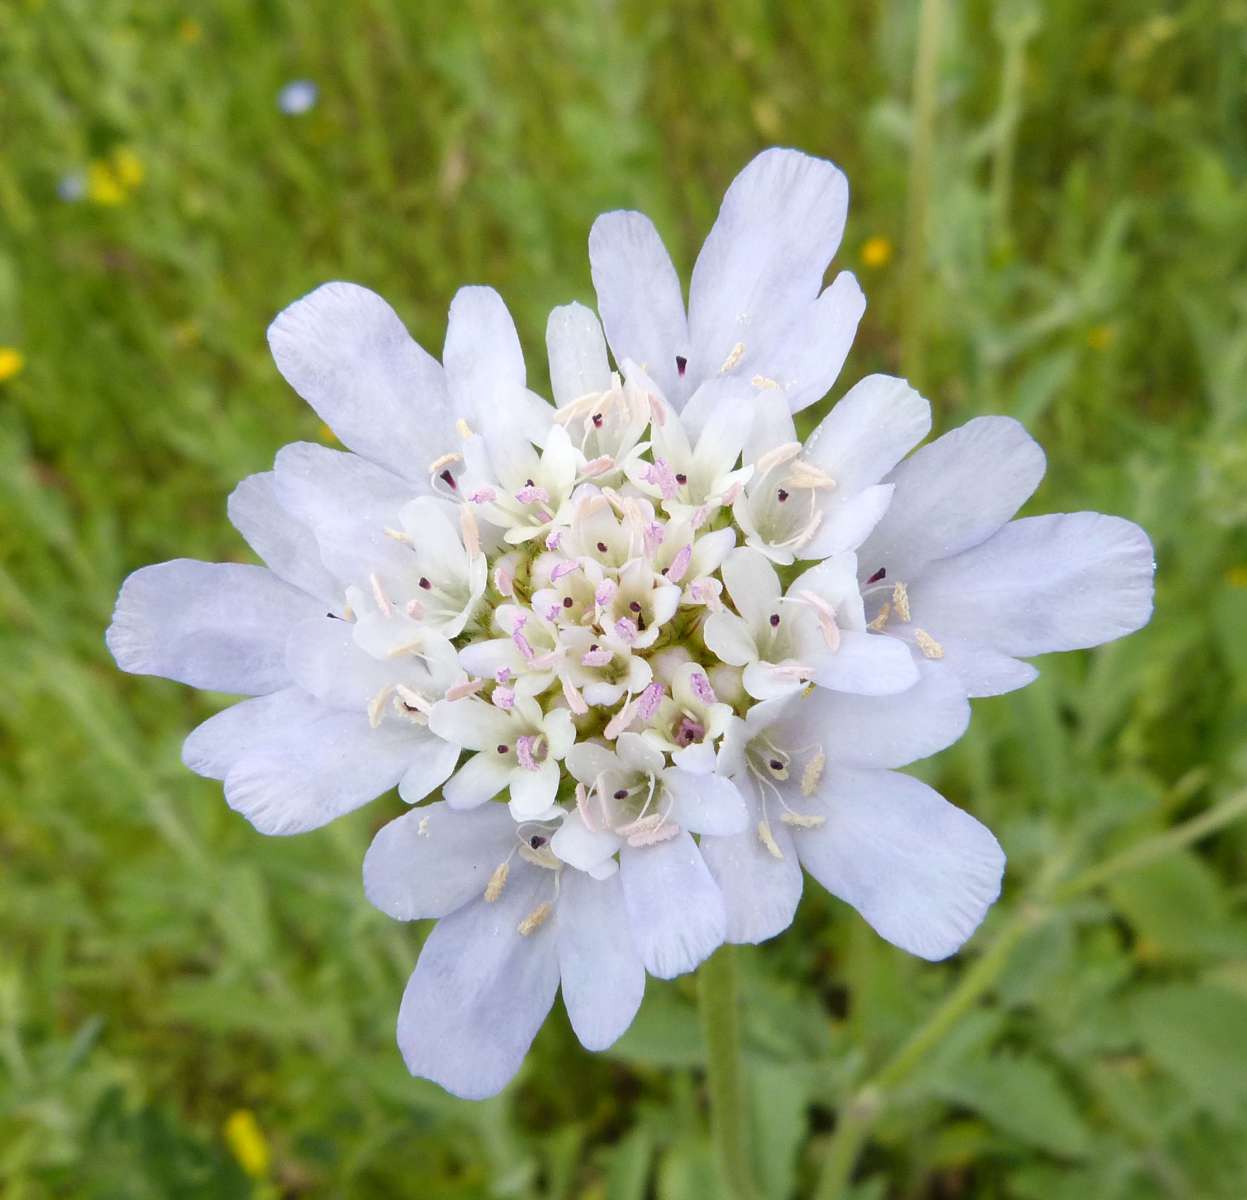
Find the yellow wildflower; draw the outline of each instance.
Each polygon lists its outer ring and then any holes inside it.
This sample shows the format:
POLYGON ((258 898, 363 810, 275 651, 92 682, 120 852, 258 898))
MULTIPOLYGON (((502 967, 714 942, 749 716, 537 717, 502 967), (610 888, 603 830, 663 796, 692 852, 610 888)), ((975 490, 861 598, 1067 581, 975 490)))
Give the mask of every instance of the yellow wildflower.
POLYGON ((24 355, 16 348, 0 346, 0 384, 15 377, 21 373, 25 365, 24 355))
POLYGON ((112 163, 114 172, 118 180, 127 191, 132 191, 138 188, 143 181, 145 174, 145 169, 141 161, 133 150, 128 147, 119 147, 112 153, 112 163))
POLYGON ((203 28, 200 22, 189 17, 184 17, 180 23, 178 29, 178 37, 183 44, 192 45, 201 39, 203 32, 203 28))
POLYGON ((269 1145, 255 1116, 249 1109, 239 1109, 230 1114, 224 1125, 224 1135, 227 1143, 236 1160, 247 1174, 258 1179, 267 1175, 271 1156, 269 1145))
POLYGON ((1247 564, 1240 564, 1228 568, 1225 574, 1226 581, 1231 587, 1240 588, 1247 588, 1247 564))
POLYGON ((109 163, 102 160, 94 160, 87 167, 87 197, 91 203, 102 206, 113 207, 124 203, 127 193, 109 163))
POLYGON ((893 246, 889 239, 883 236, 876 235, 869 238, 862 246, 861 257, 865 266, 878 269, 884 266, 891 260, 893 253, 893 246))
POLYGON ((1111 325, 1096 325, 1089 330, 1087 336, 1087 345, 1093 350, 1102 352, 1108 349, 1114 341, 1115 331, 1111 325))

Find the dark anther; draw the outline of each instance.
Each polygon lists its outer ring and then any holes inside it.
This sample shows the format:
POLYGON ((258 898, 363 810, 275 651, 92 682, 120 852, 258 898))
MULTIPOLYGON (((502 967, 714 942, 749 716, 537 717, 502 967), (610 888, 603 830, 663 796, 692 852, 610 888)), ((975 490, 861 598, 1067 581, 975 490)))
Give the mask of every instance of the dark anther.
POLYGON ((677 483, 681 486, 686 485, 688 476, 684 473, 677 473, 675 477, 677 483))
POLYGON ((419 587, 425 590, 430 590, 432 586, 428 578, 422 576, 419 580, 419 587))
POLYGON ((592 423, 597 428, 601 428, 603 423, 603 418, 601 413, 596 413, 592 415, 592 423))
POLYGON ((498 744, 496 748, 498 754, 505 754, 509 752, 509 746, 506 744, 498 744))
POLYGON ((683 377, 687 367, 687 358, 683 356, 677 355, 675 360, 679 376, 683 377))
POLYGON ((440 473, 439 479, 440 478, 453 490, 457 490, 457 484, 449 469, 447 469, 440 473))
POLYGON ((872 584, 882 580, 886 577, 886 569, 883 566, 868 578, 867 583, 872 584))
POLYGON ((641 613, 641 604, 635 600, 629 603, 629 609, 634 613, 641 613))
POLYGON ((574 602, 572 597, 567 596, 562 599, 562 606, 565 608, 571 608, 574 602))
POLYGON ((782 488, 777 491, 777 498, 779 502, 784 503, 789 497, 789 493, 784 489, 782 488))
POLYGON ((783 769, 783 764, 780 760, 772 759, 769 763, 770 768, 775 771, 779 771, 783 769))
POLYGON ((616 790, 613 794, 614 799, 621 800, 627 798, 628 793, 627 789, 621 788, 616 790))
POLYGON ((590 651, 596 651, 600 647, 595 643, 590 645, 590 651))
POLYGON ((606 552, 608 548, 604 542, 600 541, 596 544, 597 550, 602 553, 606 552))
POLYGON ((540 835, 535 834, 530 837, 529 842, 530 847, 534 850, 537 850, 546 844, 546 838, 540 835))
POLYGON ((780 616, 777 614, 771 614, 769 620, 770 624, 773 628, 777 628, 780 624, 780 616))

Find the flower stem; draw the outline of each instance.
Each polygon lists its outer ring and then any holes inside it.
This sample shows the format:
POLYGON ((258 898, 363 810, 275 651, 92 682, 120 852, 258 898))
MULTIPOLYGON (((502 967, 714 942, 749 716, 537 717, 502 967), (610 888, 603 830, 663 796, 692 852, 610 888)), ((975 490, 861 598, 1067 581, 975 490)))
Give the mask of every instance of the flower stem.
POLYGON ((728 1196, 735 1200, 756 1200, 749 1150, 741 1043, 738 971, 735 946, 724 945, 698 970, 698 999, 707 1056, 711 1132, 728 1196))
POLYGON ((912 107, 911 145, 908 180, 904 257, 902 272, 901 346, 903 367, 908 378, 918 387, 922 387, 923 312, 922 299, 925 282, 927 220, 931 178, 935 112, 937 106, 938 70, 944 0, 921 0, 912 107))

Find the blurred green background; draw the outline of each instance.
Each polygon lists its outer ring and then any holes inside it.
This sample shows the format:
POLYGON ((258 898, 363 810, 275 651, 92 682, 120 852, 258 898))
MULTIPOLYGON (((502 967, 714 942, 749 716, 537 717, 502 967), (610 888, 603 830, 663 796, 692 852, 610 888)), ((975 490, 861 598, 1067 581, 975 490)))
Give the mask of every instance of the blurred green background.
POLYGON ((162 681, 121 676, 101 640, 118 583, 133 567, 174 556, 245 557, 223 509, 226 493, 289 440, 331 437, 271 367, 263 331, 276 310, 325 279, 350 278, 386 294, 424 345, 437 352, 455 286, 491 283, 511 304, 540 387, 546 310, 591 292, 584 244, 596 212, 631 205, 653 215, 685 277, 728 181, 758 148, 780 142, 837 160, 854 188, 840 266, 856 270, 871 303, 843 379, 906 369, 934 404, 938 432, 987 410, 1018 416, 1048 448, 1051 469, 1030 510, 1105 509, 1146 525, 1160 561, 1156 619, 1127 642, 1050 662, 1027 691, 977 703, 972 733, 922 772, 994 828, 1011 858, 1004 899, 959 959, 933 966, 905 957, 814 886, 785 937, 742 954, 754 1160, 765 1197, 1052 1199, 1247 1196, 1247 825, 1247 545, 1247 4, 1240 0, 961 0, 912 2, 511 2, 4 0, 0 29, 0 1196, 45 1197, 485 1197, 698 1200, 722 1194, 705 1134, 704 1075, 691 978, 651 987, 638 1024, 610 1054, 583 1053, 556 1008, 517 1083, 495 1102, 467 1105, 407 1076, 392 1040, 397 1003, 424 931, 391 923, 363 900, 358 869, 370 832, 401 809, 393 795, 326 830, 292 840, 262 839, 178 762, 181 737, 223 702, 162 681), (278 89, 298 77, 318 84, 319 102, 302 116, 279 111, 278 89))

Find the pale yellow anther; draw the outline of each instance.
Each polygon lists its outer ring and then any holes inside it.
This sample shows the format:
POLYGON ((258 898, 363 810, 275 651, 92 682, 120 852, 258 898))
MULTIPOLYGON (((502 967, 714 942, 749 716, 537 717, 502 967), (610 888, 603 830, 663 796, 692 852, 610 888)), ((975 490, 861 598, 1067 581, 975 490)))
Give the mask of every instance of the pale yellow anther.
POLYGON ((401 700, 408 708, 428 716, 432 711, 432 703, 420 693, 401 683, 395 685, 395 691, 401 700))
POLYGON ((417 837, 426 838, 430 837, 429 825, 430 819, 428 815, 424 815, 419 822, 417 828, 417 837))
POLYGON ((744 355, 745 351, 744 343, 738 342, 732 348, 724 362, 720 368, 720 373, 724 373, 735 367, 740 361, 744 355))
POLYGON ((798 459, 790 467, 786 482, 790 487, 817 490, 831 490, 837 486, 835 479, 820 468, 803 459, 798 459))
POLYGON ((529 936, 542 926, 549 918, 553 910, 550 902, 543 902, 518 924, 517 931, 524 936, 529 936))
POLYGON ((755 464, 755 477, 760 479, 777 466, 790 461, 799 455, 802 448, 800 443, 792 442, 783 444, 773 448, 760 457, 755 464))
POLYGON ((495 868, 490 877, 484 892, 484 899, 489 903, 495 903, 500 896, 506 884, 509 874, 509 864, 505 860, 495 868))
POLYGON ((922 654, 929 659, 942 659, 945 653, 944 649, 940 643, 924 630, 915 628, 914 638, 922 654))
POLYGON ((377 692, 369 703, 367 712, 371 728, 377 728, 380 723, 383 709, 395 689, 390 685, 385 685, 377 692))
POLYGON ((826 763, 826 757, 821 747, 805 766, 800 783, 800 788, 803 796, 809 797, 813 793, 821 779, 826 763))
POLYGON ((754 376, 751 381, 752 386, 760 390, 777 389, 781 386, 776 380, 759 374, 754 376))
POLYGON ((473 436, 473 431, 466 421, 461 417, 456 420, 455 425, 456 430, 460 437, 466 440, 473 436))
POLYGON ((385 535, 396 541, 409 545, 412 541, 411 537, 403 531, 394 529, 387 526, 384 530, 385 535))
POLYGON ((435 475, 450 464, 462 461, 463 457, 461 454, 452 452, 442 455, 429 464, 428 471, 429 475, 435 475))
POLYGON ((782 823, 789 826, 802 829, 818 828, 826 823, 826 818, 822 816, 803 814, 790 811, 783 814, 781 818, 782 823))
POLYGON ((892 605, 899 619, 903 622, 909 622, 911 618, 911 613, 906 585, 899 581, 894 584, 892 595, 892 605))
POLYGON ((757 824, 757 836, 764 847, 775 859, 782 860, 784 856, 778 844, 775 839, 768 821, 764 819, 757 824))
POLYGON ((868 623, 868 628, 872 631, 878 632, 882 631, 885 627, 891 614, 892 607, 890 602, 885 601, 879 612, 873 620, 868 623))
POLYGON ((418 654, 425 648, 425 643, 422 638, 418 638, 409 642, 405 642, 390 649, 386 652, 386 658, 396 658, 405 656, 411 654, 418 654))
POLYGON ((393 616, 393 610, 379 578, 376 573, 372 573, 369 577, 373 598, 381 614, 386 617, 393 616))

